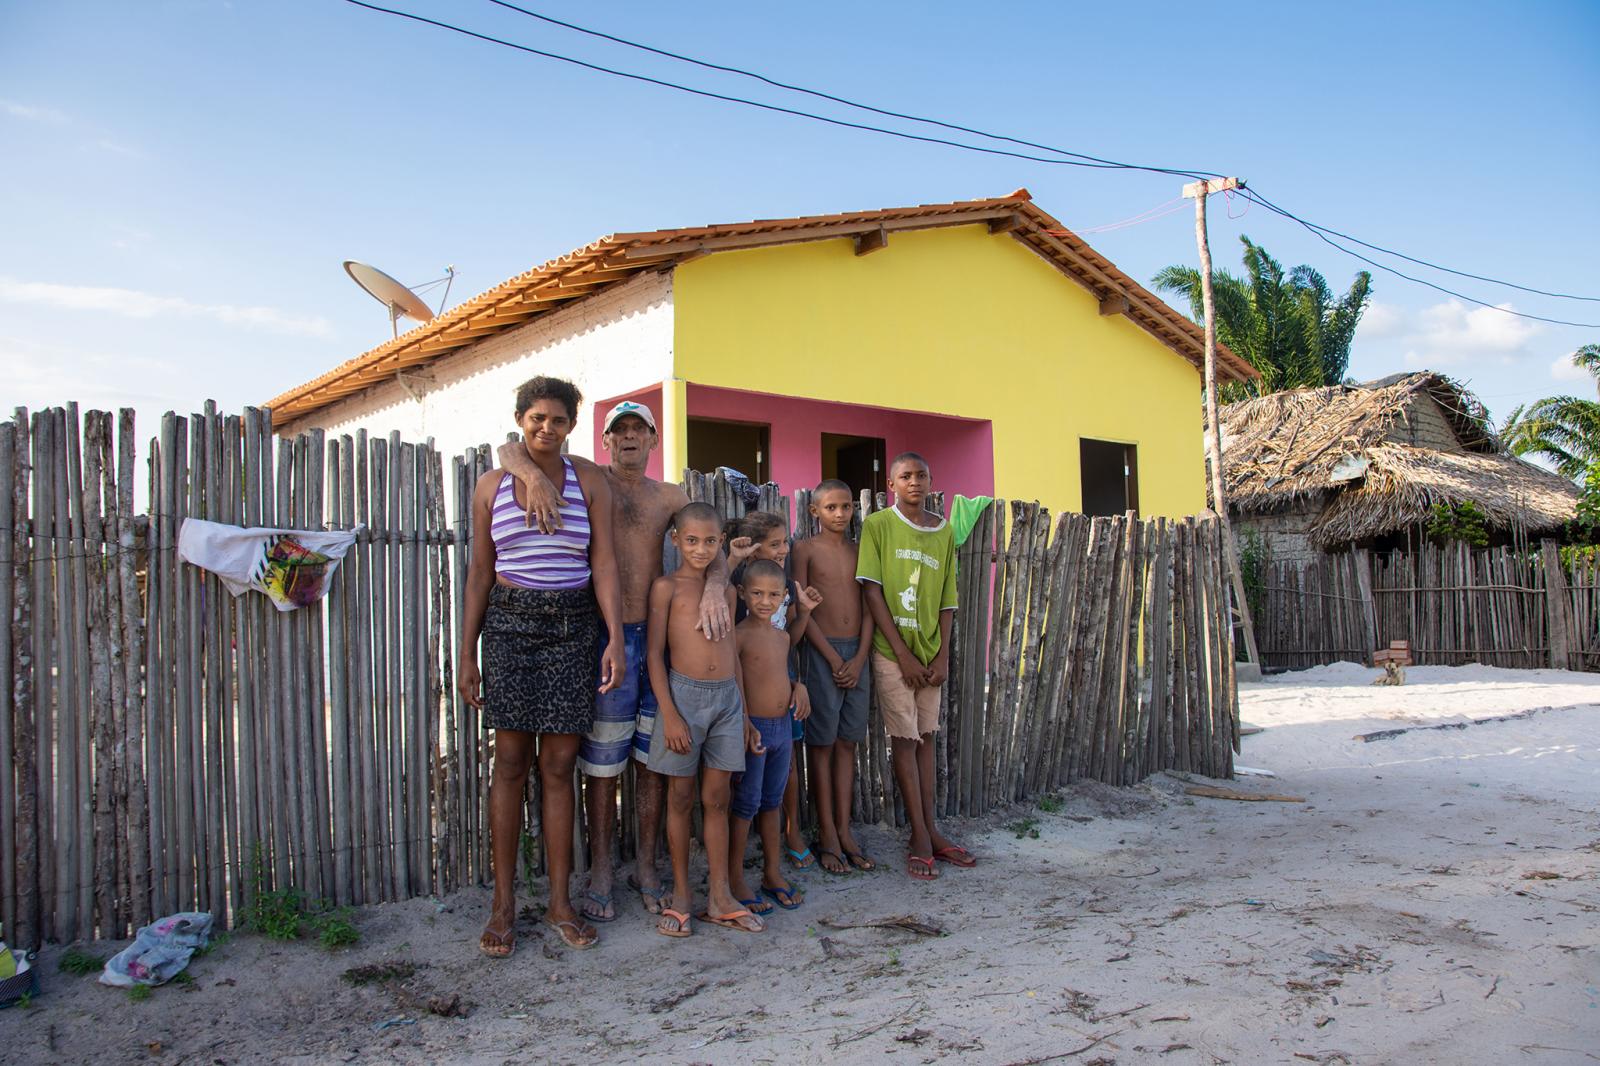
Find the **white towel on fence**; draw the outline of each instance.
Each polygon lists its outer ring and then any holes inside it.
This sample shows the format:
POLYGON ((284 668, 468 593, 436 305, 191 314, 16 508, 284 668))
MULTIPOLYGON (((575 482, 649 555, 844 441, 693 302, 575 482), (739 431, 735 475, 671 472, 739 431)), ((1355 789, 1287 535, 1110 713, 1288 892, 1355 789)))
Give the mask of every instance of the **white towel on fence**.
POLYGON ((178 553, 182 559, 216 574, 232 595, 237 596, 252 588, 265 593, 279 611, 288 611, 317 602, 328 590, 330 581, 339 564, 356 539, 356 530, 322 532, 234 526, 186 517, 179 532, 178 553))

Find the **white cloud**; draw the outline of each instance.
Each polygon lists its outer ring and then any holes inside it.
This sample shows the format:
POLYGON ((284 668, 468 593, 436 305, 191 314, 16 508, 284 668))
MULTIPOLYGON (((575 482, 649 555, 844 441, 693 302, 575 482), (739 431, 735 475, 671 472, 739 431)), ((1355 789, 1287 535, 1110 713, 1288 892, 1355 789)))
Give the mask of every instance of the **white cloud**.
POLYGON ((147 158, 146 153, 139 149, 108 138, 100 138, 85 147, 132 158, 147 158))
POLYGON ((1474 307, 1454 298, 1413 312, 1388 304, 1372 303, 1363 317, 1359 331, 1361 341, 1389 341, 1404 352, 1404 361, 1410 367, 1435 369, 1489 363, 1510 364, 1520 362, 1531 354, 1529 346, 1543 331, 1541 324, 1505 312, 1512 309, 1509 303, 1491 307, 1474 307))
POLYGON ((222 304, 198 304, 180 297, 162 296, 121 288, 65 285, 35 282, 24 282, 0 276, 0 302, 31 304, 77 311, 97 311, 140 319, 163 317, 207 318, 230 325, 237 325, 291 335, 323 337, 332 335, 332 328, 325 318, 292 315, 271 307, 222 304))
POLYGON ((1405 330, 1406 321, 1405 312, 1392 304, 1372 302, 1363 314, 1359 326, 1359 330, 1363 340, 1390 338, 1402 334, 1405 330))
POLYGON ((0 111, 11 117, 32 121, 52 123, 64 123, 68 121, 65 114, 52 108, 29 105, 9 100, 0 100, 0 111))
POLYGON ((1559 381, 1592 381, 1590 372, 1573 364, 1572 358, 1575 352, 1570 352, 1560 356, 1551 363, 1550 368, 1551 377, 1559 381))

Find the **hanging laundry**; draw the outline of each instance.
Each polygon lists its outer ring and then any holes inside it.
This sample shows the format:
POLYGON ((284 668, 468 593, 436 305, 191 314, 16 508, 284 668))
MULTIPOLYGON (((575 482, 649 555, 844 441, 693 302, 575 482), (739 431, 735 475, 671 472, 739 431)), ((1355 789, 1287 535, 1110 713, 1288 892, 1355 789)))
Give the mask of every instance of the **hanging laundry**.
POLYGON ((241 527, 191 518, 185 519, 179 533, 178 554, 182 559, 216 574, 230 593, 237 597, 250 588, 265 593, 280 612, 314 604, 327 593, 331 579, 356 537, 356 530, 324 532, 241 527))

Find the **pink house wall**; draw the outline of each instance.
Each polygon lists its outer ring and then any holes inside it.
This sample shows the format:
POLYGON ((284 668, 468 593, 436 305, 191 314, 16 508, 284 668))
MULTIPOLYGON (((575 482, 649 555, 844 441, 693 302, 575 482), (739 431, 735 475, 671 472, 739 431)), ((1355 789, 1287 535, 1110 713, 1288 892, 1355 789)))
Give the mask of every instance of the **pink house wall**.
POLYGON ((686 387, 688 417, 769 424, 772 477, 786 493, 814 486, 821 478, 821 433, 884 438, 886 460, 903 451, 917 451, 930 462, 935 490, 972 496, 994 494, 992 426, 986 421, 690 384, 686 387))

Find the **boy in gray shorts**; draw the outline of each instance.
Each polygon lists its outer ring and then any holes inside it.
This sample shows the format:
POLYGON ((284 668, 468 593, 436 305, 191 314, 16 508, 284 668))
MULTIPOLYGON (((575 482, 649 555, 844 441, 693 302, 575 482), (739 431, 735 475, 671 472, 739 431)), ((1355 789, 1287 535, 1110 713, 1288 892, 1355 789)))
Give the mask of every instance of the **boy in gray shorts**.
POLYGON ((855 841, 850 822, 857 745, 866 739, 871 677, 867 664, 875 625, 857 578, 858 546, 846 536, 855 510, 850 490, 842 481, 824 480, 812 493, 810 509, 819 524, 816 534, 799 542, 794 551, 794 574, 799 586, 813 585, 821 594, 821 603, 813 611, 801 652, 801 679, 811 697, 811 714, 804 726, 819 833, 815 847, 820 865, 833 875, 874 868, 875 864, 855 841))
MULTIPOLYGON (((729 815, 731 775, 744 770, 746 751, 760 752, 760 736, 745 716, 739 655, 733 639, 707 641, 697 627, 707 568, 718 557, 723 533, 716 512, 704 503, 690 503, 675 515, 671 536, 683 559, 675 573, 656 579, 651 588, 647 625, 649 676, 660 708, 647 759, 648 769, 667 777, 667 832, 674 876, 671 902, 662 906, 656 929, 671 937, 689 937, 692 901, 688 872, 695 775, 701 773, 702 830, 708 861, 707 905, 699 920, 739 931, 760 932, 765 924, 735 899, 729 885, 729 815)), ((731 609, 734 590, 727 593, 731 609)))

